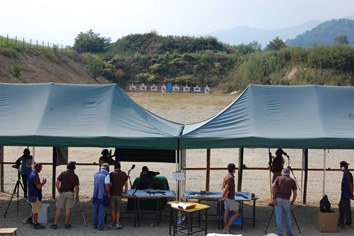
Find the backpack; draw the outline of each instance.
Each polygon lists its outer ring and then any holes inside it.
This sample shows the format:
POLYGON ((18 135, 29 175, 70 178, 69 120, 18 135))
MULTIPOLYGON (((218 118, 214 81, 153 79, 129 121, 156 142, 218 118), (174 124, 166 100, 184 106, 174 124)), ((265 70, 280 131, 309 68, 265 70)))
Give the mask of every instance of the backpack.
POLYGON ((324 195, 322 199, 320 201, 320 211, 323 212, 332 212, 331 209, 331 204, 328 199, 328 196, 326 195, 324 195))

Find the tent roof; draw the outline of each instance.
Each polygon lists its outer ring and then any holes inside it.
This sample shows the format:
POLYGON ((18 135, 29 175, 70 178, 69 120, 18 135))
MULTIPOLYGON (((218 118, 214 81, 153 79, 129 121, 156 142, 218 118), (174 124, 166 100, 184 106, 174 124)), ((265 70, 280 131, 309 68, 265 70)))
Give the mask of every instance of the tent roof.
POLYGON ((194 124, 186 125, 180 140, 180 148, 184 149, 203 148, 229 148, 233 147, 260 148, 276 148, 280 147, 287 148, 332 149, 354 149, 354 87, 322 86, 311 85, 307 86, 280 86, 250 85, 238 98, 219 114, 205 121, 194 124))
POLYGON ((43 146, 110 147, 152 149, 166 149, 173 150, 178 149, 178 138, 182 131, 183 125, 166 120, 151 113, 138 105, 132 100, 115 84, 96 85, 92 84, 88 85, 47 83, 40 84, 0 84, 0 144, 10 146, 43 146))

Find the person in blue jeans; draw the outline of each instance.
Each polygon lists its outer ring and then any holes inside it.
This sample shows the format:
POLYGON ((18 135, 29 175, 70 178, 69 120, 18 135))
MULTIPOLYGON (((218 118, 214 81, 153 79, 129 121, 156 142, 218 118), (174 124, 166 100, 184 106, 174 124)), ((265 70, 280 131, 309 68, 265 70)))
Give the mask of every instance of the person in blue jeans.
POLYGON ((282 226, 283 228, 282 219, 282 213, 285 212, 285 218, 286 224, 287 236, 292 236, 292 229, 291 210, 295 201, 297 197, 297 186, 295 181, 290 176, 290 171, 288 168, 284 168, 281 173, 283 175, 276 178, 272 185, 272 202, 275 206, 275 210, 277 230, 277 235, 282 236, 282 226))
POLYGON ((353 189, 353 176, 349 170, 348 169, 348 165, 350 164, 345 161, 341 161, 340 163, 340 167, 343 174, 341 185, 341 196, 339 204, 339 215, 338 224, 342 227, 340 228, 352 227, 352 216, 351 211, 350 200, 354 200, 353 189))
POLYGON ((110 193, 109 192, 110 179, 109 172, 109 164, 104 162, 101 166, 100 171, 95 174, 94 179, 94 187, 92 201, 93 221, 93 225, 95 229, 99 230, 103 230, 105 225, 106 207, 108 206, 109 202, 110 193))

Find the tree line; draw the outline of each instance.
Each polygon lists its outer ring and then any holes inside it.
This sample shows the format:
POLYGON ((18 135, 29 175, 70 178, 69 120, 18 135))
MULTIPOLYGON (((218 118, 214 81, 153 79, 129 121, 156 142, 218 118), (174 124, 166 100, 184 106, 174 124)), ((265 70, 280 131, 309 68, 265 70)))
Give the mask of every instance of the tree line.
POLYGON ((131 83, 160 84, 170 82, 177 84, 183 84, 218 87, 227 92, 245 88, 249 83, 264 84, 281 84, 288 85, 309 84, 332 85, 354 85, 354 48, 348 44, 345 35, 338 35, 331 46, 295 47, 287 46, 286 42, 277 37, 268 43, 264 50, 258 42, 233 46, 219 42, 215 37, 167 36, 162 36, 154 32, 142 34, 132 34, 112 42, 110 38, 106 38, 91 30, 86 32, 80 32, 76 38, 73 49, 85 57, 87 69, 94 78, 102 76, 124 87, 131 83))

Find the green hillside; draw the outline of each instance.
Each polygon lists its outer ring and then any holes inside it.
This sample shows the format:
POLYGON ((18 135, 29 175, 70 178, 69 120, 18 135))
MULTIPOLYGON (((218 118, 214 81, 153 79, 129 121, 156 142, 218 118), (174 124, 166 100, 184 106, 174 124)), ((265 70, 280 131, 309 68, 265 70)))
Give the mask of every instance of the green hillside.
POLYGON ((336 43, 336 37, 341 36, 346 36, 348 44, 354 45, 354 20, 348 19, 339 19, 337 20, 333 20, 324 22, 320 24, 316 27, 311 30, 304 33, 291 40, 288 40, 287 43, 288 46, 292 46, 309 47, 317 45, 332 45, 336 43))

